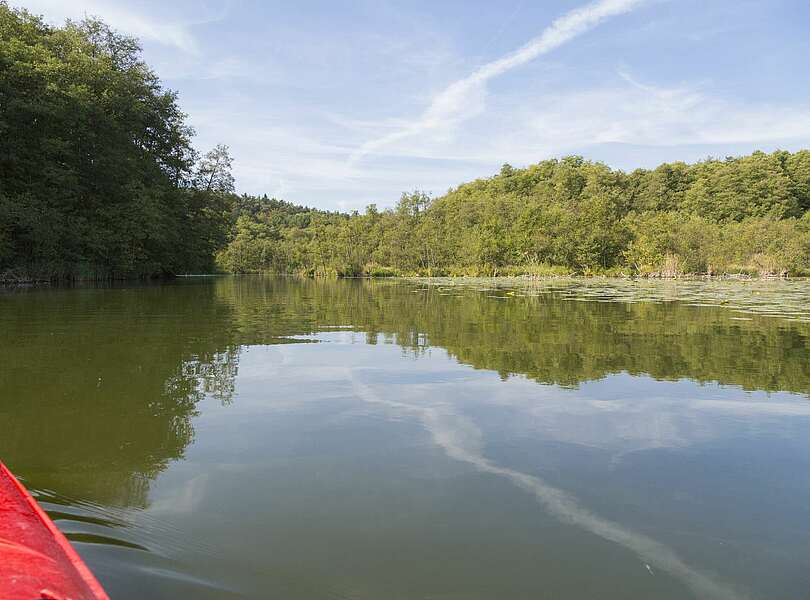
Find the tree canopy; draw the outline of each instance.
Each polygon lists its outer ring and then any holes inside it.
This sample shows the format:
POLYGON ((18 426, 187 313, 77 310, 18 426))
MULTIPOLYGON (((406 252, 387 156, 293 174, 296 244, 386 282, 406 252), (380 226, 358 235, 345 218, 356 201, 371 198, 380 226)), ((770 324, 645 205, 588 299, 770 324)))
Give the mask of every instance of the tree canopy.
POLYGON ((13 268, 47 276, 130 276, 210 270, 213 251, 225 241, 227 208, 222 204, 223 193, 232 191, 227 150, 221 146, 198 163, 191 141, 193 133, 177 103, 176 93, 163 88, 156 74, 142 61, 138 41, 115 32, 99 20, 89 19, 54 29, 39 18, 0 2, 0 271, 13 268))
POLYGON ((778 152, 718 160, 712 159, 690 165, 678 162, 626 173, 576 156, 547 160, 520 170, 506 164, 496 176, 464 184, 435 199, 420 191, 404 194, 394 208, 382 211, 371 205, 364 214, 340 215, 297 207, 278 201, 242 200, 251 210, 239 209, 232 242, 217 256, 221 268, 235 272, 271 271, 347 275, 421 274, 426 275, 495 275, 502 274, 617 273, 668 276, 691 273, 803 274, 810 269, 810 151, 778 152))

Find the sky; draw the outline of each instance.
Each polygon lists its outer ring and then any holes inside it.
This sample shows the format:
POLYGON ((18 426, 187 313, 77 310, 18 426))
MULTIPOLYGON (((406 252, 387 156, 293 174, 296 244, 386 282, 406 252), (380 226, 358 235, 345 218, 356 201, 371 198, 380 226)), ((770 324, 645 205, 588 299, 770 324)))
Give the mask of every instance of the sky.
POLYGON ((803 0, 420 0, 299 0, 295 2, 250 0, 9 0, 54 24, 93 15, 142 41, 144 57, 168 88, 178 91, 180 104, 196 131, 195 146, 203 152, 221 142, 231 147, 238 192, 271 196, 329 210, 361 210, 372 202, 382 208, 394 205, 402 192, 417 189, 439 196, 462 182, 495 174, 505 162, 517 167, 575 153, 626 170, 677 160, 689 161, 779 149, 810 148, 810 79, 806 65, 810 50, 810 4, 803 0))

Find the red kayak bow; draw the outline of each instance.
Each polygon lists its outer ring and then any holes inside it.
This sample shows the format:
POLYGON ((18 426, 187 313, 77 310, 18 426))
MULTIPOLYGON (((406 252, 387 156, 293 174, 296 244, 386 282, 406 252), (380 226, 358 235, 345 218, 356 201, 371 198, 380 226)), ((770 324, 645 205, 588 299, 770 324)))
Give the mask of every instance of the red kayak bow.
POLYGON ((106 593, 68 541, 34 499, 4 465, 0 461, 0 600, 109 600, 106 593))

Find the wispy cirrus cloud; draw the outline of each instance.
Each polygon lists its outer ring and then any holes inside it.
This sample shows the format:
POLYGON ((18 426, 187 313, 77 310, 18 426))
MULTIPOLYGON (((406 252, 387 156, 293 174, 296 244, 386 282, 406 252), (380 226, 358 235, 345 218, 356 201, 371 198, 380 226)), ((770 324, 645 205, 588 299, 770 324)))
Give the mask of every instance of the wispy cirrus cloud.
POLYGON ((149 15, 122 4, 103 0, 84 0, 80 2, 65 2, 61 0, 26 0, 24 6, 32 13, 44 15, 48 21, 57 23, 66 19, 78 20, 88 16, 100 17, 112 27, 140 39, 154 42, 181 50, 186 53, 197 55, 200 51, 200 44, 191 30, 193 26, 208 23, 222 19, 225 13, 224 9, 212 14, 196 11, 193 19, 184 18, 180 19, 170 15, 149 15))
POLYGON ((769 145, 810 138, 810 104, 774 102, 770 103, 749 103, 714 95, 699 85, 663 86, 639 82, 624 73, 619 74, 626 84, 548 96, 542 106, 524 111, 521 119, 528 138, 535 140, 534 151, 524 147, 535 161, 538 154, 577 151, 600 144, 620 144, 650 146, 698 146, 769 145))
POLYGON ((392 146, 387 153, 389 158, 474 162, 496 166, 504 161, 520 165, 568 153, 590 153, 590 149, 607 144, 652 148, 691 147, 702 153, 697 156, 683 155, 683 159, 703 158, 714 152, 748 152, 759 147, 765 149, 778 146, 794 147, 810 137, 810 103, 776 101, 754 102, 721 96, 709 84, 689 83, 666 85, 642 81, 620 69, 616 76, 598 86, 548 92, 493 100, 484 117, 477 120, 474 128, 460 130, 451 142, 434 136, 404 141, 392 146))
POLYGON ((415 120, 404 124, 394 131, 364 143, 350 157, 353 162, 390 144, 423 132, 453 125, 479 114, 484 110, 486 87, 488 81, 518 67, 522 66, 547 53, 595 27, 608 18, 629 12, 646 0, 599 0, 568 12, 557 19, 538 36, 514 52, 481 66, 470 75, 451 84, 435 96, 425 111, 415 120))

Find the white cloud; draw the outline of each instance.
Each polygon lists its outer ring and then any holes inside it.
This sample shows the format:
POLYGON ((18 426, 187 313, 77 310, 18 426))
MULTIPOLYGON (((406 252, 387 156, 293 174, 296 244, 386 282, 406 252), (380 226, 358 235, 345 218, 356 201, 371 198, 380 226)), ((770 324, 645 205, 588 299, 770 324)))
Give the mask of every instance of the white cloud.
MULTIPOLYGON (((483 164, 499 164, 505 161, 515 164, 526 164, 572 152, 586 152, 599 146, 616 145, 660 148, 705 147, 707 151, 715 149, 745 148, 745 153, 757 148, 810 140, 810 105, 779 103, 758 104, 718 97, 696 85, 662 86, 640 82, 620 71, 618 80, 596 87, 524 97, 501 99, 488 108, 487 112, 449 141, 436 136, 421 137, 417 140, 404 140, 392 145, 387 152, 389 159, 409 157, 430 160, 440 159, 483 164)), ((680 158, 675 151, 668 161, 680 158)))
POLYGON ((383 147, 422 132, 451 126, 481 113, 485 107, 486 84, 489 80, 530 62, 593 28, 607 18, 628 12, 645 0, 600 0, 569 12, 556 20, 538 36, 519 49, 503 57, 482 66, 468 76, 451 84, 435 96, 428 107, 419 118, 392 132, 365 143, 352 155, 352 160, 356 160, 383 147))
POLYGON ((204 149, 220 141, 230 144, 236 160, 235 169, 241 191, 273 194, 295 202, 330 208, 360 209, 372 201, 381 206, 391 205, 402 191, 419 188, 439 194, 464 181, 493 174, 504 161, 519 166, 574 152, 601 159, 615 166, 651 166, 665 160, 696 159, 777 147, 798 147, 810 140, 810 106, 787 104, 757 104, 740 99, 724 99, 697 85, 663 86, 640 82, 624 73, 596 87, 493 99, 486 111, 450 137, 435 129, 431 134, 392 142, 383 155, 369 156, 367 164, 348 160, 367 132, 379 127, 381 122, 345 119, 302 107, 300 119, 285 118, 286 113, 270 104, 259 105, 246 98, 223 97, 206 107, 191 108, 191 121, 199 130, 198 145, 204 149))
POLYGON ((199 54, 199 44, 191 30, 192 26, 220 19, 222 15, 202 17, 197 13, 194 20, 178 20, 170 15, 153 16, 137 12, 119 3, 115 3, 104 0, 84 0, 80 2, 65 2, 61 0, 23 0, 20 4, 32 13, 44 15, 48 22, 59 24, 66 19, 78 20, 88 16, 98 17, 114 28, 143 40, 156 42, 160 44, 176 48, 191 54, 199 54))
MULTIPOLYGON (((756 105, 715 97, 691 86, 661 87, 639 83, 624 75, 627 85, 552 95, 538 100, 535 107, 526 107, 520 119, 525 139, 531 140, 519 150, 522 159, 533 162, 541 155, 578 151, 602 144, 623 144, 659 147, 690 145, 717 146, 768 144, 781 141, 810 138, 810 105, 760 104, 756 105)), ((513 155, 516 147, 501 139, 501 150, 507 152, 506 146, 511 146, 513 155)))

